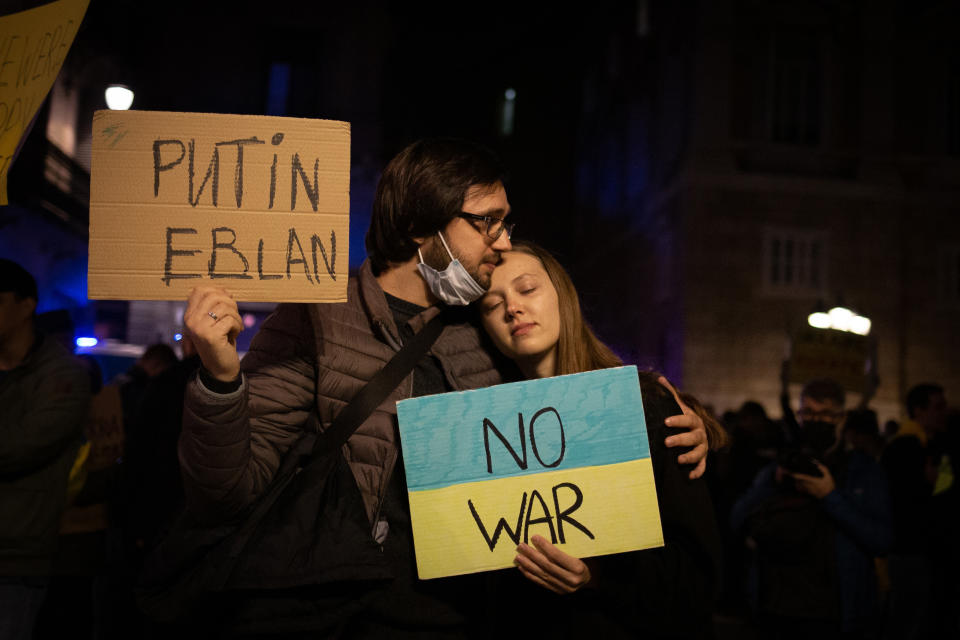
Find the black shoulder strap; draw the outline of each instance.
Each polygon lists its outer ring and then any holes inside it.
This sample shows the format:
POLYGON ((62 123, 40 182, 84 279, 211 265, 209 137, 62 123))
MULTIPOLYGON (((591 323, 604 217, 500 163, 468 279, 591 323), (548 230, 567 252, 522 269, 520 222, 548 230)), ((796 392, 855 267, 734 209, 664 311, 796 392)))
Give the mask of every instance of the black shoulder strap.
MULTIPOLYGON (((429 321, 363 388, 337 416, 329 428, 315 439, 310 453, 284 459, 282 466, 267 489, 251 506, 251 511, 245 516, 239 529, 228 537, 231 541, 228 552, 228 559, 216 572, 213 582, 218 590, 223 587, 256 528, 284 491, 299 469, 326 459, 324 455, 339 448, 372 412, 400 383, 439 336, 445 323, 444 310, 429 321)), ((307 434, 319 419, 314 409, 307 420, 307 434)))
POLYGON ((432 319, 407 343, 397 353, 354 397, 346 407, 340 411, 330 426, 316 441, 313 448, 312 456, 337 449, 346 441, 375 408, 381 404, 415 366, 420 359, 438 338, 445 324, 445 312, 442 310, 432 319))

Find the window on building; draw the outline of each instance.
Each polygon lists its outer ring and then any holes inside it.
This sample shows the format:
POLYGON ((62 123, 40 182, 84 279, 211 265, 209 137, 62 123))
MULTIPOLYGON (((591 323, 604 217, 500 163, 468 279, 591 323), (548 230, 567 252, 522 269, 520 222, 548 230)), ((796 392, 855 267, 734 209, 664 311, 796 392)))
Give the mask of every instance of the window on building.
POLYGON ((819 35, 815 31, 796 29, 780 29, 773 32, 771 43, 772 81, 770 89, 771 140, 780 143, 814 146, 820 142, 822 106, 821 92, 822 80, 822 66, 819 35))
POLYGON ((947 65, 946 82, 945 118, 946 122, 946 152, 951 155, 960 155, 960 60, 954 59, 947 65))
POLYGON ((940 252, 938 285, 941 300, 948 306, 960 306, 960 246, 943 247, 940 252))
POLYGON ((827 249, 825 235, 822 231, 775 228, 767 228, 764 235, 763 278, 763 288, 766 293, 805 296, 822 294, 826 284, 826 257, 827 249))

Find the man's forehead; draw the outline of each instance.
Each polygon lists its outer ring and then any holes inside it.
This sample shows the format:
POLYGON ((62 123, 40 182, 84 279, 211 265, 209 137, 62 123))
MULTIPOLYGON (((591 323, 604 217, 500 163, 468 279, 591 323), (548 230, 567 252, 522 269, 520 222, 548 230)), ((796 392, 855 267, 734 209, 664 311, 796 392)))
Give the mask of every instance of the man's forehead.
POLYGON ((502 219, 509 215, 511 209, 502 186, 498 182, 493 189, 488 185, 475 185, 469 189, 479 188, 481 190, 471 194, 470 189, 464 200, 462 211, 473 214, 489 216, 502 219))
POLYGON ((477 183, 473 184, 468 187, 464 196, 465 200, 478 197, 483 197, 494 194, 503 189, 503 184, 499 181, 492 183, 477 183))

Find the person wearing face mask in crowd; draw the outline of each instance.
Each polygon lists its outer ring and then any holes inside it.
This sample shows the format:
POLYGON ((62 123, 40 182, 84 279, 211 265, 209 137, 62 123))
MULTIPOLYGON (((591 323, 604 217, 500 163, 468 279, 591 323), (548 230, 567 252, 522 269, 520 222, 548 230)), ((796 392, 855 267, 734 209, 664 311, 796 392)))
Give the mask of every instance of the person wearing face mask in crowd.
MULTIPOLYGON (((439 139, 413 142, 389 163, 379 180, 366 241, 368 259, 348 284, 347 302, 338 304, 281 304, 261 328, 241 364, 234 341, 242 326, 236 304, 225 289, 200 286, 191 293, 184 320, 203 363, 198 377, 187 386, 179 453, 188 509, 213 525, 244 514, 269 485, 285 455, 308 427, 308 415, 317 414, 323 432, 346 405, 425 326, 441 313, 442 332, 411 372, 331 456, 342 455, 350 477, 333 490, 340 512, 325 517, 341 550, 318 549, 293 526, 284 531, 286 546, 322 562, 329 556, 336 570, 326 570, 278 585, 257 581, 262 588, 241 593, 219 631, 231 633, 308 634, 318 637, 460 637, 482 634, 485 576, 477 575, 422 581, 416 578, 410 513, 396 421, 396 401, 411 397, 489 386, 502 381, 500 370, 484 346, 469 305, 489 287, 493 272, 510 246, 513 225, 499 161, 485 148, 461 140, 439 139)), ((672 435, 670 445, 694 446, 683 458, 695 466, 707 455, 703 423, 697 415, 672 415, 670 425, 690 428, 672 435)), ((250 563, 262 562, 253 548, 250 563)))
POLYGON ((844 423, 844 392, 836 382, 824 379, 808 382, 801 392, 796 443, 781 450, 777 460, 759 472, 751 488, 735 503, 730 516, 731 529, 741 534, 754 555, 749 590, 761 625, 772 638, 837 637, 877 637, 878 607, 874 557, 886 553, 892 543, 892 522, 885 476, 878 462, 860 450, 845 450, 841 436, 844 423))

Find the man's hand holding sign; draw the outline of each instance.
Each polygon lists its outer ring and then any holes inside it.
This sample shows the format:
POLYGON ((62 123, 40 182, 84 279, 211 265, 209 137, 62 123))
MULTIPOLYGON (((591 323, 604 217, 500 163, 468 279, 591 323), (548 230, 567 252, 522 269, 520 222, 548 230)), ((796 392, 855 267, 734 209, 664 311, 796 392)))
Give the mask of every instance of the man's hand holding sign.
POLYGON ((206 370, 217 379, 227 383, 234 380, 240 375, 240 363, 236 347, 236 337, 243 329, 243 324, 235 301, 226 290, 218 287, 206 286, 198 286, 191 291, 187 309, 184 314, 184 323, 192 338, 206 370))

